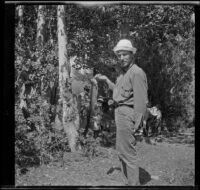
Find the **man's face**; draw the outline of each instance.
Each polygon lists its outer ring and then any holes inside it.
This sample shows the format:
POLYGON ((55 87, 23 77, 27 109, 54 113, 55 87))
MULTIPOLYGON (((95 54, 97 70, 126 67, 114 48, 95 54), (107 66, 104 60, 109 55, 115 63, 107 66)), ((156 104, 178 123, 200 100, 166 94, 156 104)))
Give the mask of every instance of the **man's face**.
POLYGON ((133 56, 132 52, 123 50, 121 50, 117 52, 117 57, 120 63, 120 67, 125 68, 129 66, 132 62, 133 60, 133 56))

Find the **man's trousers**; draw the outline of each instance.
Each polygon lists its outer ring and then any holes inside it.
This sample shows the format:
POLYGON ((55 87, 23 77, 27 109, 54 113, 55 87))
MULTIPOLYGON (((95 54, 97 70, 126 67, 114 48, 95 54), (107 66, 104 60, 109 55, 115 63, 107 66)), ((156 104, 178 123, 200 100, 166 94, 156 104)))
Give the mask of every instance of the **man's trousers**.
POLYGON ((134 113, 134 109, 127 106, 121 106, 115 109, 115 120, 117 129, 116 138, 116 149, 118 152, 119 159, 121 163, 121 169, 125 180, 127 185, 139 185, 139 167, 137 163, 138 160, 135 145, 136 147, 135 131, 138 127, 138 121, 142 119, 140 118, 139 118, 137 114, 134 113))

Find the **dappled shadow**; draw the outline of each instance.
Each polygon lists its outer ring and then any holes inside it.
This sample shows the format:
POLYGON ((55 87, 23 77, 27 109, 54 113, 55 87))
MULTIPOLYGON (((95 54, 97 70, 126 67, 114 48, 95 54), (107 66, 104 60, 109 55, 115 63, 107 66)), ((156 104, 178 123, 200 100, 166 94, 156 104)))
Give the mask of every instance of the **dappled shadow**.
POLYGON ((140 167, 139 168, 139 177, 140 183, 141 185, 145 185, 147 183, 151 180, 151 176, 147 171, 140 167))
POLYGON ((112 173, 116 170, 121 171, 121 168, 119 167, 111 167, 107 172, 108 175, 112 173))
MULTIPOLYGON (((140 167, 139 168, 139 177, 140 183, 141 185, 145 185, 147 183, 151 180, 151 176, 147 171, 140 167)), ((112 173, 116 170, 121 171, 121 168, 119 167, 111 167, 107 172, 108 175, 112 173)))

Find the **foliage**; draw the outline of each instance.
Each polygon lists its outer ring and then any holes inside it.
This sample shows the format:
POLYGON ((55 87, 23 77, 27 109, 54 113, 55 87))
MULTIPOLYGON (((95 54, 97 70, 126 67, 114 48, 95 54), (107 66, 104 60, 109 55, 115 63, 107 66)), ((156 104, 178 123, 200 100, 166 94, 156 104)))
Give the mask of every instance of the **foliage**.
MULTIPOLYGON (((194 53, 192 53, 195 44, 190 41, 194 39, 194 35, 190 32, 195 29, 191 21, 191 16, 193 13, 193 6, 183 5, 114 5, 85 8, 75 6, 70 13, 76 17, 71 17, 71 22, 74 27, 69 32, 70 39, 76 44, 76 48, 69 50, 80 57, 81 63, 89 67, 93 67, 98 72, 103 73, 114 81, 116 78, 115 65, 117 62, 111 50, 120 38, 121 26, 128 26, 129 30, 128 38, 132 41, 137 48, 136 63, 144 69, 148 76, 149 88, 149 99, 152 105, 159 105, 163 115, 163 119, 167 121, 169 130, 173 130, 173 124, 175 119, 184 115, 188 112, 184 102, 189 93, 185 90, 190 83, 192 78, 191 68, 194 68, 194 53), (81 21, 77 23, 76 19, 83 17, 81 21), (184 56, 189 58, 186 61, 184 56), (91 19, 88 15, 92 15, 91 19), (78 35, 73 35, 75 33, 78 35)), ((188 122, 193 121, 190 118, 188 122)), ((190 115, 194 115, 191 111, 190 115)), ((103 84, 100 88, 103 89, 103 84)))
POLYGON ((44 117, 49 117, 47 110, 43 107, 42 115, 38 115, 33 109, 31 114, 32 115, 25 120, 24 116, 20 107, 16 105, 15 116, 16 127, 15 130, 15 149, 16 158, 15 156, 16 164, 21 168, 33 166, 36 166, 40 164, 46 164, 53 161, 57 159, 61 159, 64 152, 69 151, 67 138, 63 132, 59 132, 54 129, 52 129, 50 124, 48 125, 46 118, 44 117), (42 128, 42 123, 46 123, 46 127, 42 128), (34 125, 36 129, 32 127, 28 127, 34 125))
MULTIPOLYGON (((76 63, 76 68, 90 68, 94 69, 95 73, 102 73, 106 75, 115 83, 117 73, 116 66, 117 62, 116 58, 112 50, 117 41, 125 35, 132 41, 137 50, 135 60, 138 65, 143 68, 146 73, 148 78, 149 94, 149 100, 153 106, 158 104, 163 116, 163 121, 166 125, 167 129, 173 131, 180 127, 187 126, 193 123, 194 115, 194 65, 195 43, 194 23, 191 20, 191 15, 194 13, 193 6, 185 5, 120 5, 122 4, 96 6, 88 8, 74 4, 68 4, 64 7, 68 10, 66 17, 68 45, 68 57, 77 56, 76 63)), ((52 126, 57 113, 56 110, 58 106, 58 59, 57 24, 57 14, 56 5, 49 5, 45 6, 46 14, 45 23, 45 44, 41 49, 37 49, 36 37, 37 29, 37 15, 38 5, 25 5, 22 23, 24 28, 21 34, 22 25, 18 26, 18 17, 16 14, 15 53, 15 118, 16 126, 15 130, 16 136, 16 163, 21 167, 32 164, 38 164, 42 162, 48 162, 65 150, 68 151, 67 139, 63 133, 56 132, 52 126), (22 106, 23 101, 27 104, 22 106)), ((92 138, 92 131, 87 138, 83 139, 81 131, 79 140, 84 146, 85 155, 91 156, 98 155, 99 140, 92 138)), ((106 97, 112 96, 104 83, 99 83, 99 93, 106 97), (106 93, 101 93, 106 89, 106 93)), ((89 107, 87 102, 81 105, 81 118, 85 117, 84 110, 89 107)))
MULTIPOLYGON (((194 66, 194 52, 193 54, 194 43, 192 44, 194 38, 194 34, 192 34, 193 26, 190 20, 192 12, 192 6, 150 6, 150 11, 147 15, 148 19, 145 19, 146 23, 137 27, 143 32, 137 31, 138 36, 135 42, 138 46, 139 44, 136 61, 144 70, 147 74, 149 85, 149 100, 152 105, 159 105, 160 108, 163 114, 163 118, 167 123, 167 128, 172 131, 177 127, 174 121, 181 117, 185 120, 188 118, 184 116, 188 111, 184 104, 185 99, 188 99, 189 94, 186 90, 188 85, 190 85, 191 80, 194 80, 191 70, 194 66)), ((191 118, 188 122, 192 122, 191 118)))
POLYGON ((94 136, 94 131, 90 129, 89 130, 86 137, 82 134, 84 133, 80 133, 79 137, 78 142, 81 146, 82 147, 83 155, 89 158, 89 159, 93 159, 91 158, 98 156, 100 152, 99 150, 100 144, 100 138, 95 139, 94 136))
POLYGON ((37 155, 39 153, 35 145, 34 147, 34 140, 29 134, 29 129, 27 126, 26 122, 20 109, 16 107, 15 114, 16 119, 15 120, 16 124, 15 135, 15 155, 16 164, 20 166, 20 167, 24 167, 35 164, 39 164, 39 159, 37 155))

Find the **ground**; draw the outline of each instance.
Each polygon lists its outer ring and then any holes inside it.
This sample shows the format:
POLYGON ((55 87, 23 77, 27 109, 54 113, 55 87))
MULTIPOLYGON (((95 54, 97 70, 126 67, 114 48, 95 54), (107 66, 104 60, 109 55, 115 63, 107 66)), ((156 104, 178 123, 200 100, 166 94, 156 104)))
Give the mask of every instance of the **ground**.
MULTIPOLYGON (((115 150, 113 147, 107 148, 103 147, 99 150, 101 154, 97 157, 90 159, 81 155, 80 153, 66 153, 64 156, 64 161, 62 164, 59 162, 53 164, 45 165, 35 168, 30 168, 26 174, 16 176, 16 186, 50 186, 54 185, 59 186, 74 186, 72 185, 81 186, 124 186, 124 182, 120 171, 118 158, 115 150)), ((148 144, 143 141, 138 143, 137 148, 138 152, 140 169, 140 181, 142 186, 193 186, 195 175, 194 170, 195 166, 194 149, 194 136, 186 133, 178 136, 166 138, 157 138, 156 142, 152 144, 148 144)))

